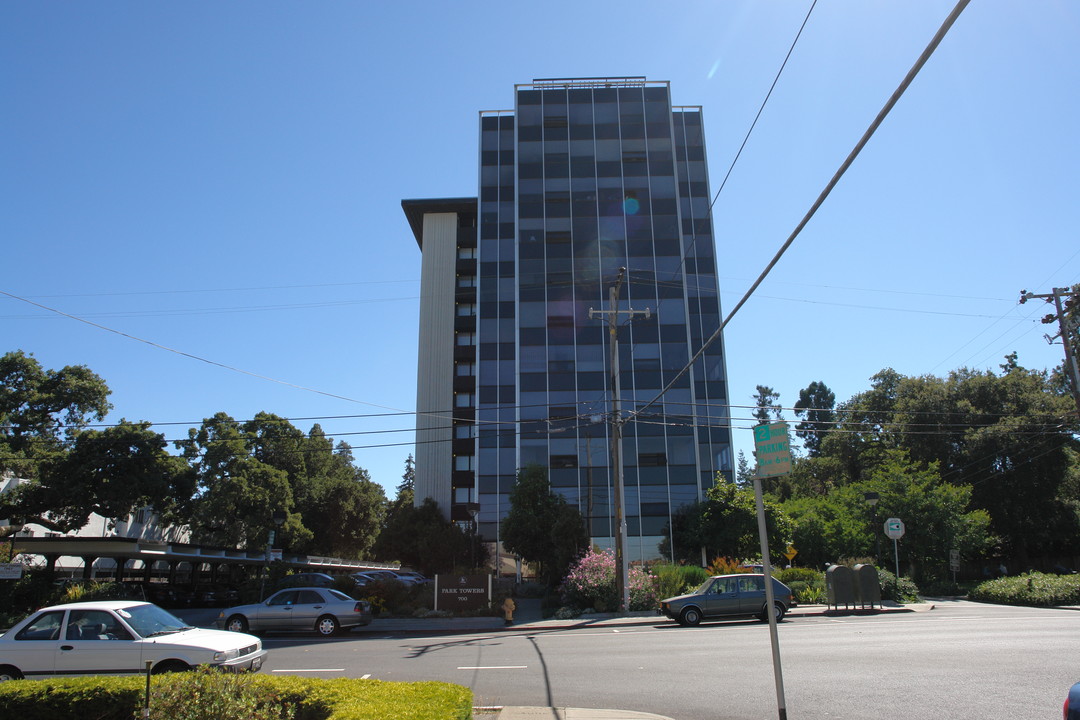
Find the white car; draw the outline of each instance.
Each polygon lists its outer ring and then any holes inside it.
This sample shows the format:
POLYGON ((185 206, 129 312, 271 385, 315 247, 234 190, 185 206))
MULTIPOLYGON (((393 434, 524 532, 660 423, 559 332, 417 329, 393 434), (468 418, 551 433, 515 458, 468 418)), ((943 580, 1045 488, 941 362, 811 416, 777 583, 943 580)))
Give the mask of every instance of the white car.
POLYGON ((191 627, 156 605, 137 601, 101 601, 75 603, 46 607, 33 613, 0 636, 0 681, 51 675, 120 674, 144 673, 148 662, 153 673, 188 670, 201 664, 233 671, 258 671, 266 654, 257 636, 191 627))

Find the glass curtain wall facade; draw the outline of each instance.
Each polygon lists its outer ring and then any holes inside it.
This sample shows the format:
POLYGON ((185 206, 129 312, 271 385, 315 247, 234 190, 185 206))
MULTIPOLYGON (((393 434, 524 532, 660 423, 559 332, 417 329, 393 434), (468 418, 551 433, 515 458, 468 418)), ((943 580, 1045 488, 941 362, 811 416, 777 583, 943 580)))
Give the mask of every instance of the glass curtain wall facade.
MULTIPOLYGON (((654 399, 718 328, 721 318, 701 108, 672 106, 668 83, 635 78, 542 80, 516 87, 515 110, 480 113, 480 166, 476 252, 475 304, 457 311, 475 316, 475 363, 468 371, 476 391, 455 399, 455 406, 475 418, 471 455, 455 440, 455 502, 478 502, 478 531, 487 541, 497 541, 518 469, 532 463, 547 467, 552 487, 585 515, 595 544, 610 547, 614 536, 610 455, 609 347, 606 320, 588 311, 608 309, 609 289, 625 267, 619 310, 650 310, 649 318, 620 316, 618 337, 623 417, 654 399)), ((722 338, 658 401, 624 425, 623 459, 629 560, 657 559, 665 528, 678 508, 702 498, 705 489, 732 476, 730 424, 722 338)))

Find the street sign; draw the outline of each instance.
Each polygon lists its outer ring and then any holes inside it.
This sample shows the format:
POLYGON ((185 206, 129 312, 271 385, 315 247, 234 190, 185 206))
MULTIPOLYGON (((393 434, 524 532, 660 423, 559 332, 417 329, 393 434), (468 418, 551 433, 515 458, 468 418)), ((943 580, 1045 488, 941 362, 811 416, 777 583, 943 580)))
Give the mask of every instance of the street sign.
POLYGON ((960 558, 959 551, 955 548, 950 550, 950 570, 953 572, 958 572, 960 569, 960 558))
POLYGON ((776 423, 758 425, 753 428, 755 443, 755 453, 757 464, 757 472, 759 477, 772 477, 791 473, 792 464, 790 442, 787 423, 783 422, 776 423))
POLYGON ((20 563, 0 563, 0 579, 21 579, 24 565, 20 563))
POLYGON ((783 555, 788 559, 789 563, 798 553, 797 549, 792 545, 788 544, 783 555))
POLYGON ((903 521, 898 518, 890 518, 885 521, 884 526, 885 533, 888 538, 895 540, 897 540, 903 537, 905 533, 905 527, 903 521))

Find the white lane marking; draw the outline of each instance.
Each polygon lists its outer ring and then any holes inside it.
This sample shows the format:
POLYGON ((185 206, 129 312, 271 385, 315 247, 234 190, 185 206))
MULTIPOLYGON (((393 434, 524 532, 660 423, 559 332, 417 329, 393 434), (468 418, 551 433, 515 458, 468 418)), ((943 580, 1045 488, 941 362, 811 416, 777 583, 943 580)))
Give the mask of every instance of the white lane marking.
POLYGON ((368 679, 372 676, 370 674, 366 674, 362 676, 361 675, 361 679, 368 679))
POLYGON ((345 668, 334 668, 330 669, 277 669, 270 671, 274 673, 306 673, 308 672, 312 673, 327 672, 344 672, 345 668))
POLYGON ((522 665, 520 666, 459 666, 457 670, 495 670, 518 669, 527 669, 528 665, 522 665))

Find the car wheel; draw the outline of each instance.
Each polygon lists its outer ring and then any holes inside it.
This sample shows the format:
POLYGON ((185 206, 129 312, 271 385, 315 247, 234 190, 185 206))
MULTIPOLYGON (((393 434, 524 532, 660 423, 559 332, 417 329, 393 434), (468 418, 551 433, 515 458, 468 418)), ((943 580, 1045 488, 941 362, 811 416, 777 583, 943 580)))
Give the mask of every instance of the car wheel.
POLYGON ((23 674, 15 667, 7 665, 0 666, 0 682, 23 679, 23 674))
MULTIPOLYGON (((781 622, 786 613, 785 607, 780 603, 774 603, 774 613, 776 622, 781 622)), ((763 622, 768 622, 768 617, 764 608, 759 615, 759 619, 763 622)))
POLYGON ((337 633, 340 629, 340 625, 338 621, 335 617, 328 615, 324 615, 318 619, 315 625, 315 629, 318 634, 325 637, 331 636, 337 633))
POLYGON ((159 663, 151 669, 151 674, 159 674, 171 672, 185 672, 191 670, 192 668, 184 662, 177 660, 167 660, 159 663))
POLYGON ((679 622, 685 626, 697 626, 701 621, 702 617, 700 611, 695 607, 687 607, 681 614, 679 622))
POLYGON ((245 617, 241 615, 234 615, 229 617, 225 624, 225 629, 232 632, 247 633, 249 630, 249 624, 245 617))

